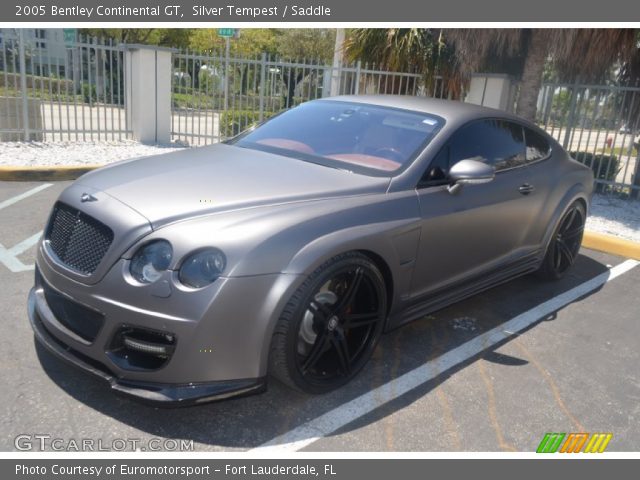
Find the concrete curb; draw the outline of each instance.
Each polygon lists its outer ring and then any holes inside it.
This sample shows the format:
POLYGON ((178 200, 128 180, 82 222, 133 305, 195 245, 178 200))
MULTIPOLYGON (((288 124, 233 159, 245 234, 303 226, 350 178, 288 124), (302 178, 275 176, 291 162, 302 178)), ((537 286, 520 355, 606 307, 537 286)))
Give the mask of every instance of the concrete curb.
POLYGON ((600 233, 588 231, 585 231, 582 243, 582 247, 637 260, 640 260, 640 244, 632 241, 600 233))
POLYGON ((0 166, 0 181, 52 181, 73 180, 87 172, 103 166, 104 165, 80 165, 76 166, 29 167, 18 167, 12 166, 4 167, 0 166))

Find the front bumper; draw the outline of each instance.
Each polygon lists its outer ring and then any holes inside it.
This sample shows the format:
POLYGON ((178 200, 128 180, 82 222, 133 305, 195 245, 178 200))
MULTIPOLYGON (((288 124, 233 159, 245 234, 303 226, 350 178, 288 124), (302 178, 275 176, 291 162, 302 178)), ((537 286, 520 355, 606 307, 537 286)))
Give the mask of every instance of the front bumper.
POLYGON ((42 345, 55 356, 88 373, 96 376, 106 381, 115 392, 149 403, 160 406, 184 406, 218 400, 222 400, 231 397, 258 393, 266 390, 265 378, 222 381, 204 383, 168 384, 135 380, 118 379, 106 366, 80 353, 56 338, 46 328, 36 309, 38 291, 34 286, 29 293, 28 306, 28 317, 36 339, 42 345))
MULTIPOLYGON (((97 284, 82 284, 67 276, 48 258, 40 244, 37 257, 35 286, 30 293, 28 306, 29 318, 37 340, 55 355, 83 370, 106 380, 113 390, 149 402, 167 405, 185 405, 259 392, 265 389, 270 341, 273 328, 291 290, 295 289, 301 277, 287 274, 260 275, 252 277, 221 278, 209 287, 198 291, 185 291, 173 286, 168 294, 157 295, 153 287, 133 287, 124 280, 123 274, 127 269, 125 260, 118 261, 97 284), (124 326, 163 332, 175 337, 175 344, 169 360, 160 367, 149 368, 135 367, 115 360, 111 349, 115 336, 124 326), (98 312, 103 321, 90 338, 84 338, 76 327, 87 319, 81 312, 72 312, 76 322, 72 325, 62 317, 51 298, 51 292, 94 312, 98 312)), ((167 283, 171 282, 171 273, 167 272, 167 283)))

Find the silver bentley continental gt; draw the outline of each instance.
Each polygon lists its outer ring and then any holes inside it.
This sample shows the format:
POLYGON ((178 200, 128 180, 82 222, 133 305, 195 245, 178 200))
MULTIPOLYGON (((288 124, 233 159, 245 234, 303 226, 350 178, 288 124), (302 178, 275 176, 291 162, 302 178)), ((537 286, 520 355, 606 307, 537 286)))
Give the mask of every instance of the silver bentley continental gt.
POLYGON ((36 339, 51 351, 81 369, 106 379, 113 390, 147 401, 167 405, 196 403, 262 391, 269 375, 297 390, 317 394, 339 388, 362 370, 384 332, 487 289, 533 271, 545 279, 558 279, 568 272, 578 253, 593 186, 592 170, 572 160, 559 144, 536 126, 508 113, 462 103, 402 96, 347 96, 305 102, 221 144, 122 162, 86 174, 66 189, 54 204, 38 250, 34 289, 30 291, 28 311, 36 339))

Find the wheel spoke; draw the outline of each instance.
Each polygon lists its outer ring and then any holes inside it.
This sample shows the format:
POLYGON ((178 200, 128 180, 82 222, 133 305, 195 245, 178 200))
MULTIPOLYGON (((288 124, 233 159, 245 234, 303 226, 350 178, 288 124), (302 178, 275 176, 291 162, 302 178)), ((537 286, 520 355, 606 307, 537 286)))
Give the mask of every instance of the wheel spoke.
POLYGON ((563 232, 567 231, 570 228, 574 221, 577 213, 577 208, 574 207, 567 215, 566 220, 564 223, 563 228, 563 232))
POLYGON ((349 351, 348 347, 347 340, 342 330, 336 330, 331 337, 330 341, 336 351, 337 356, 340 367, 342 371, 345 375, 349 375, 351 371, 351 364, 349 351))
POLYGON ((568 230, 562 234, 562 238, 565 240, 569 240, 577 237, 583 233, 584 227, 582 224, 581 226, 568 230))
POLYGON ((304 361, 301 367, 303 373, 306 373, 309 369, 314 367, 318 361, 326 351, 328 343, 328 338, 327 331, 323 328, 317 336, 315 341, 307 357, 304 361))
POLYGON ((370 313, 350 314, 346 315, 345 318, 344 328, 346 329, 357 328, 374 324, 378 321, 379 316, 379 312, 368 312, 370 313))
POLYGON ((356 294, 359 289, 361 283, 364 276, 364 270, 358 266, 355 271, 352 278, 350 283, 346 291, 345 291, 336 308, 336 312, 340 312, 347 308, 352 302, 356 294))
POLYGON ((553 261, 555 271, 559 271, 561 266, 562 258, 561 250, 560 249, 559 244, 561 241, 560 239, 556 239, 553 246, 554 250, 553 261))
POLYGON ((574 259, 574 257, 573 253, 563 240, 559 240, 557 243, 561 255, 564 256, 567 261, 567 265, 569 266, 573 263, 574 259))

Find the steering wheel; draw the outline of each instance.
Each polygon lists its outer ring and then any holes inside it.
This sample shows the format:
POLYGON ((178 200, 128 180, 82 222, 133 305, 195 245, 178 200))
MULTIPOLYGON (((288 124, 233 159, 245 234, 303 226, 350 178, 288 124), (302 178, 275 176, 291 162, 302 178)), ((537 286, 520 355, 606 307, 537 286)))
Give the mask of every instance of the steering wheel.
POLYGON ((398 150, 392 147, 383 147, 376 149, 373 153, 374 156, 379 156, 402 163, 405 159, 404 154, 398 150))

